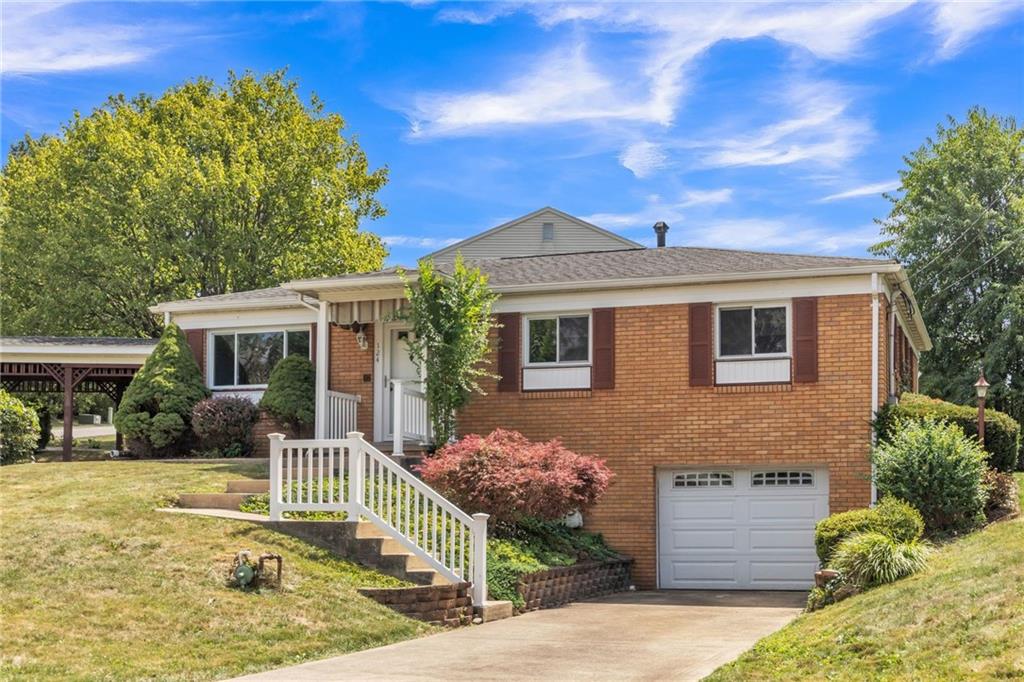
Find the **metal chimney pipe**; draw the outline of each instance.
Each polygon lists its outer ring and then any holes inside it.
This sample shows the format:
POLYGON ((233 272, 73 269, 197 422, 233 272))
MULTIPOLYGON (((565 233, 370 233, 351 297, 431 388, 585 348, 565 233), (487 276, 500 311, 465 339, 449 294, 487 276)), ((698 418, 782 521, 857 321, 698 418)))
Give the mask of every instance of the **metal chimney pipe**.
POLYGON ((666 246, 666 234, 670 227, 664 221, 658 221, 653 227, 654 230, 657 236, 657 247, 661 248, 666 246))

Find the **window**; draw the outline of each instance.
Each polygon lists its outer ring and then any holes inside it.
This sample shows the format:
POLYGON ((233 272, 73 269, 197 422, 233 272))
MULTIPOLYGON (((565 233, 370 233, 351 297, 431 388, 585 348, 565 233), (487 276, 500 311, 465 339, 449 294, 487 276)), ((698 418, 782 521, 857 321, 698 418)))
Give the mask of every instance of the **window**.
POLYGON ((788 311, 785 305, 754 307, 719 308, 718 344, 718 357, 738 357, 762 355, 778 355, 787 353, 787 323, 788 311))
POLYGON ((527 319, 527 363, 533 364, 588 363, 590 356, 589 340, 590 330, 590 315, 567 315, 551 317, 532 317, 527 319))
POLYGON ((310 348, 310 332, 306 330, 267 330, 218 333, 212 334, 212 367, 213 387, 234 386, 262 386, 268 384, 270 373, 276 364, 284 357, 298 354, 309 358, 310 348))
POLYGON ((770 471, 768 472, 757 472, 752 475, 751 483, 753 487, 782 486, 813 486, 813 472, 807 471, 770 471))
POLYGON ((731 487, 733 484, 733 476, 731 472, 688 472, 676 474, 673 481, 673 487, 677 488, 726 487, 731 487))
POLYGON ((554 223, 542 223, 542 241, 554 241, 554 223))

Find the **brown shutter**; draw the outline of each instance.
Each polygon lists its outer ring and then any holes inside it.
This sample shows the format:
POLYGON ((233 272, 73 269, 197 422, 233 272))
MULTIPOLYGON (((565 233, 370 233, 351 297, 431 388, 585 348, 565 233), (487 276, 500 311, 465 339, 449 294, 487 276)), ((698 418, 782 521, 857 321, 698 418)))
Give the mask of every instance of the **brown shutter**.
POLYGON ((206 371, 204 352, 206 330, 201 329, 186 330, 186 338, 201 373, 205 379, 206 371))
POLYGON ((502 392, 515 392, 519 390, 519 380, 521 371, 520 354, 520 330, 521 326, 519 313, 502 313, 497 315, 497 321, 500 326, 498 330, 498 365, 497 369, 499 376, 497 391, 502 392))
POLYGON ((615 385, 615 308, 600 308, 593 310, 593 350, 592 389, 613 389, 615 385))
POLYGON ((689 311, 689 386, 709 386, 713 384, 712 341, 712 303, 692 303, 688 305, 689 311))
POLYGON ((795 382, 805 383, 818 381, 818 338, 817 297, 808 297, 806 298, 794 298, 792 303, 793 311, 794 370, 793 374, 795 382))
POLYGON ((318 324, 314 322, 315 323, 311 323, 310 334, 310 360, 315 366, 316 362, 318 347, 317 349, 318 333, 317 334, 318 324))

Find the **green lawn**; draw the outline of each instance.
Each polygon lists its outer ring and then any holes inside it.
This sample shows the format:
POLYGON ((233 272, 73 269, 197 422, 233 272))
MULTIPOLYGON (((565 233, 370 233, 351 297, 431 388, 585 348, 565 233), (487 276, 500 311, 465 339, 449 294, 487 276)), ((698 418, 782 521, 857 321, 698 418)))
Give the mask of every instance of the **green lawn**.
POLYGON ((247 523, 154 511, 185 491, 222 491, 225 480, 266 475, 253 464, 108 461, 14 465, 0 468, 0 542, 0 623, 0 679, 215 679, 377 646, 435 631, 358 595, 356 587, 398 585, 397 580, 333 557, 321 550, 247 523), (284 589, 245 594, 224 585, 233 554, 243 549, 278 552, 284 556, 284 589))
MULTIPOLYGON (((1024 678, 1024 517, 994 525, 937 549, 925 573, 865 593, 811 614, 804 615, 776 633, 765 638, 736 661, 717 670, 707 680, 782 680, 805 679, 863 680, 943 680, 1024 678)), ((1024 491, 1024 474, 1018 474, 1018 482, 1024 491)))

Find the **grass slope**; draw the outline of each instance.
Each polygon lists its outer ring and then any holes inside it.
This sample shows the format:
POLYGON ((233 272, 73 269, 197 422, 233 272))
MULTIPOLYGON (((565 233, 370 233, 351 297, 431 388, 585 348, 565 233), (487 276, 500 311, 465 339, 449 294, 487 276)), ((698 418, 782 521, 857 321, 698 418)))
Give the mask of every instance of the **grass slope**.
POLYGON ((343 560, 288 537, 242 522, 155 512, 182 491, 222 491, 225 480, 264 475, 251 464, 106 461, 63 464, 21 464, 0 468, 0 595, 0 679, 207 679, 220 678, 377 646, 433 631, 429 626, 405 618, 357 594, 356 587, 398 585, 399 581, 343 560), (241 549, 278 552, 284 556, 284 589, 247 593, 224 587, 232 556, 241 549))
MULTIPOLYGON (((938 549, 925 572, 803 616, 781 630, 765 638, 737 660, 717 670, 708 680, 767 680, 824 679, 847 680, 946 680, 1024 678, 1024 517, 991 526, 938 549)), ((1018 474, 1018 482, 1024 491, 1024 475, 1018 474)))

